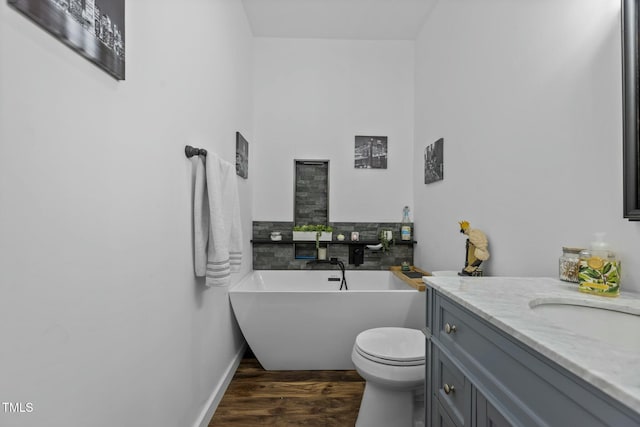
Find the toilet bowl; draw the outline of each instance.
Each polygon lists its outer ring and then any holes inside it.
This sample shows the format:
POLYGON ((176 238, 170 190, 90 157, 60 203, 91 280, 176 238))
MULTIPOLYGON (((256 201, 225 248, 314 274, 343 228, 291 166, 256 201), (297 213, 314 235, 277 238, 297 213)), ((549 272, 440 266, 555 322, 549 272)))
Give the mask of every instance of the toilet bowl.
POLYGON ((425 337, 421 331, 414 329, 394 327, 384 327, 371 329, 361 332, 356 338, 352 352, 352 359, 357 371, 366 381, 365 387, 355 427, 412 427, 420 424, 423 413, 416 405, 424 407, 424 398, 423 389, 425 377, 425 337))

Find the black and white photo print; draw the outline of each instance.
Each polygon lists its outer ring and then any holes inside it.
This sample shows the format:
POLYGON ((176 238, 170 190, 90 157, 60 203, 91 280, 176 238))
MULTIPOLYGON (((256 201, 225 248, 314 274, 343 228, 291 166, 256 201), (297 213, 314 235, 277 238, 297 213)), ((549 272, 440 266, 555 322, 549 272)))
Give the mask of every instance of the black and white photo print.
POLYGON ((118 80, 125 80, 125 0, 7 0, 10 5, 57 38, 89 60, 97 65, 118 80))
POLYGON ((354 167, 358 169, 386 169, 387 167, 388 138, 385 136, 355 136, 355 149, 354 153, 355 161, 354 167))
POLYGON ((424 155, 424 179, 426 185, 443 179, 443 145, 444 139, 441 138, 436 141, 425 148, 424 155))
POLYGON ((248 177, 248 155, 249 157, 248 148, 248 141, 242 136, 240 132, 236 132, 236 174, 240 176, 245 179, 249 178, 248 177))

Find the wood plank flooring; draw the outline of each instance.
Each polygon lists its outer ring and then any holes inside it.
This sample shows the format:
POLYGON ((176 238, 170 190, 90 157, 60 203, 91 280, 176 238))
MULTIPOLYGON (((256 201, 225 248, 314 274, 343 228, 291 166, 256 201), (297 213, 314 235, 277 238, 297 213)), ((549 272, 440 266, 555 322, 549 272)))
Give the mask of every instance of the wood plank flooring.
POLYGON ((228 426, 241 427, 267 426, 286 427, 354 427, 365 383, 356 371, 265 371, 254 357, 250 354, 242 360, 208 427, 224 427, 228 426))

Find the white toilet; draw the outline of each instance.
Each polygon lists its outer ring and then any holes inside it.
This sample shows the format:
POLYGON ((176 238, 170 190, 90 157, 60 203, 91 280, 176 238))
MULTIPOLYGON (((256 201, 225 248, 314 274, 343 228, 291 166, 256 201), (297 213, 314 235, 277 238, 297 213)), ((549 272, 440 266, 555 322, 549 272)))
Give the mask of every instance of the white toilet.
POLYGON ((355 427, 411 427, 423 425, 424 418, 425 344, 425 336, 420 330, 396 327, 383 327, 363 331, 356 338, 352 353, 352 359, 357 371, 366 381, 365 387, 355 427))

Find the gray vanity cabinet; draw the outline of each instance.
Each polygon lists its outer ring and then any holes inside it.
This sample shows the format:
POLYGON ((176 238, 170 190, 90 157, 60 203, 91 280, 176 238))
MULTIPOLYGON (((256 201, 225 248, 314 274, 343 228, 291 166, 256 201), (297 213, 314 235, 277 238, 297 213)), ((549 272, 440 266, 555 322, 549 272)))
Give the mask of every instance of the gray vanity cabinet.
POLYGON ((636 427, 640 425, 640 415, 541 354, 431 287, 427 286, 427 334, 426 395, 427 425, 436 426, 479 427, 527 426, 636 427))
POLYGON ((475 413, 475 425, 479 427, 506 427, 511 425, 500 412, 497 408, 495 408, 476 388, 474 399, 476 403, 475 413))

